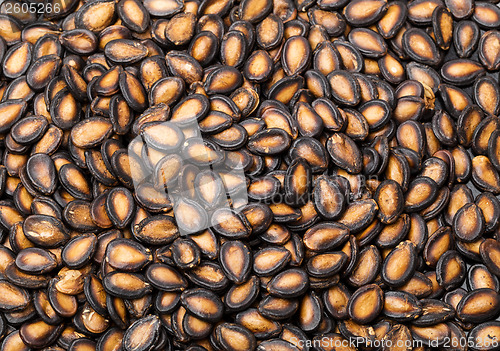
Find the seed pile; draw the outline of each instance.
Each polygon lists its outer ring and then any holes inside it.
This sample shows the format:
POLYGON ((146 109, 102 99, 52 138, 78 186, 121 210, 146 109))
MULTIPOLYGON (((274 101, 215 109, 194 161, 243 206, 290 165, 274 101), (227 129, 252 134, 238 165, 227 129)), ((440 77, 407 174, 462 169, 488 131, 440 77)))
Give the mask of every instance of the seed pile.
POLYGON ((445 0, 384 1, 372 0, 48 0, 61 8, 41 15, 30 13, 0 13, 0 58, 2 65, 0 88, 0 328, 2 351, 41 349, 48 351, 273 350, 435 350, 500 350, 500 228, 500 86, 500 9, 495 1, 445 0), (230 197, 231 208, 220 205, 230 197))

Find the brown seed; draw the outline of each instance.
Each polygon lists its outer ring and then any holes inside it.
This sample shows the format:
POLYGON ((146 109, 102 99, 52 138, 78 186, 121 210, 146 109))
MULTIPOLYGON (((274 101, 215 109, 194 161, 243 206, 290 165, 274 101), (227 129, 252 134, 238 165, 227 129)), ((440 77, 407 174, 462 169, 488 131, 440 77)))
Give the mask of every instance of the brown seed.
POLYGON ((70 51, 76 54, 84 55, 88 55, 92 53, 96 50, 97 46, 97 39, 94 33, 86 29, 72 29, 61 34, 60 38, 62 45, 70 51))
POLYGON ((222 66, 217 68, 210 72, 205 81, 204 87, 206 92, 210 95, 215 94, 226 94, 232 91, 241 86, 242 82, 242 75, 238 70, 233 67, 229 66, 222 66))
MULTIPOLYGON (((277 322, 264 317, 259 313, 257 309, 249 308, 251 309, 238 313, 235 318, 236 323, 245 328, 245 332, 251 332, 257 338, 264 338, 279 334, 281 330, 281 325, 277 322)), ((241 346, 245 347, 252 345, 248 337, 241 337, 237 339, 239 342, 235 344, 241 346)), ((230 333, 236 336, 242 332, 236 334, 230 333)), ((231 344, 234 344, 234 340, 231 344)))
POLYGON ((420 300, 420 302, 422 305, 422 313, 417 319, 413 321, 413 325, 420 327, 432 326, 455 317, 455 311, 452 306, 440 300, 439 300, 429 298, 420 300))
POLYGON ((54 326, 46 323, 41 320, 28 322, 23 324, 19 330, 19 335, 25 344, 30 347, 40 348, 45 346, 49 346, 59 335, 63 328, 62 324, 54 326))
POLYGON ((56 189, 57 185, 57 176, 55 166, 53 160, 48 156, 42 153, 33 155, 29 158, 26 164, 26 174, 33 187, 39 192, 45 195, 49 195, 53 194, 56 189))
MULTIPOLYGON (((103 286, 108 293, 114 296, 125 298, 140 298, 151 291, 151 287, 142 275, 132 273, 112 272, 106 275, 103 280, 103 286)), ((150 276, 155 273, 150 273, 152 269, 147 272, 150 276)), ((167 281, 167 275, 162 279, 167 281)), ((151 279, 147 279, 152 283, 153 283, 151 279)))
POLYGON ((314 206, 320 215, 329 220, 337 218, 343 210, 345 205, 345 199, 340 188, 337 183, 324 176, 320 176, 316 181, 316 184, 313 190, 314 206))
POLYGON ((269 55, 265 50, 259 50, 252 53, 245 63, 244 68, 244 74, 247 79, 251 81, 259 83, 267 80, 271 74, 273 69, 273 63, 269 55))
POLYGON ((359 173, 362 168, 362 156, 360 151, 358 147, 353 140, 346 135, 342 133, 335 133, 328 139, 326 147, 335 164, 339 167, 353 173, 359 173))
POLYGON ((213 213, 211 221, 212 222, 212 226, 216 232, 220 234, 229 238, 235 239, 244 238, 251 234, 251 229, 250 225, 244 216, 237 212, 233 210, 222 208, 220 208, 213 213))
POLYGON ((382 37, 377 33, 369 29, 361 28, 357 28, 352 30, 351 30, 348 37, 350 42, 361 52, 364 56, 374 58, 379 58, 383 56, 387 53, 387 47, 382 37))
POLYGON ((297 268, 293 268, 282 272, 274 277, 267 285, 267 289, 271 295, 284 298, 288 298, 300 296, 307 290, 308 284, 308 279, 307 274, 302 270, 297 268))
POLYGON ((29 302, 29 298, 28 293, 24 289, 13 284, 5 280, 0 280, 0 291, 2 292, 0 302, 0 308, 4 311, 15 311, 23 309, 27 306, 29 302))
POLYGON ((372 322, 381 312, 384 306, 384 295, 380 287, 374 284, 370 284, 362 287, 355 291, 349 299, 348 305, 347 307, 349 315, 355 322, 363 324, 372 322))
POLYGON ((54 310, 59 316, 67 318, 72 317, 77 313, 78 303, 75 296, 70 295, 62 293, 56 289, 57 280, 54 280, 49 283, 49 286, 47 290, 47 294, 50 304, 54 310))
POLYGON ((141 221, 135 230, 135 235, 138 240, 150 244, 163 245, 174 241, 179 235, 179 228, 175 225, 173 217, 166 215, 158 215, 149 217, 141 221))
POLYGON ((437 6, 434 10, 432 14, 432 18, 433 32, 437 43, 441 49, 445 50, 449 49, 452 42, 453 34, 453 18, 451 13, 449 9, 445 7, 441 6, 437 6))
POLYGON ((380 34, 386 39, 394 37, 402 26, 403 26, 407 12, 406 4, 402 2, 394 2, 387 5, 387 10, 383 17, 377 22, 377 28, 380 34))
POLYGON ((331 90, 331 94, 334 101, 340 104, 351 106, 354 106, 358 104, 360 100, 360 88, 358 83, 348 71, 332 71, 327 77, 330 84, 331 90))
MULTIPOLYGON (((149 95, 149 103, 156 105, 161 105, 162 103, 166 104, 170 106, 177 102, 181 96, 180 91, 184 90, 185 83, 181 78, 177 77, 168 77, 157 80, 151 88, 149 95)), ((144 86, 148 88, 146 83, 144 86)))
POLYGON ((419 63, 431 65, 437 65, 441 60, 441 56, 438 48, 435 43, 429 35, 424 31, 417 28, 413 28, 406 31, 403 36, 403 47, 408 56, 419 63))
POLYGON ((242 20, 247 21, 251 23, 255 23, 260 21, 265 18, 268 13, 271 12, 272 6, 273 6, 271 1, 263 0, 244 0, 239 8, 239 18, 242 20))
POLYGON ((389 52, 387 54, 378 60, 378 66, 383 77, 389 82, 394 84, 402 82, 404 79, 404 69, 402 64, 396 56, 389 52))
POLYGON ((417 24, 421 25, 426 24, 430 24, 432 20, 432 16, 435 8, 442 4, 442 2, 437 0, 417 0, 416 2, 409 4, 408 9, 408 16, 411 21, 417 24))
POLYGON ((23 230, 26 236, 34 243, 39 246, 47 248, 53 248, 65 243, 69 238, 67 230, 59 219, 45 215, 32 215, 27 217, 23 224, 23 230))
POLYGON ((497 315, 500 309, 500 303, 498 293, 490 289, 485 288, 472 291, 462 298, 457 307, 457 315, 463 322, 483 323, 492 317, 491 316, 497 315))
POLYGON ((369 25, 375 22, 381 18, 384 14, 387 9, 387 5, 384 1, 372 0, 356 0, 349 3, 344 9, 344 14, 348 23, 357 26, 369 25))
POLYGON ((481 65, 471 60, 465 59, 461 59, 457 60, 452 60, 447 62, 442 66, 441 70, 441 74, 445 81, 458 85, 466 85, 471 83, 480 75, 484 74, 484 70, 481 65))
POLYGON ((254 349, 256 346, 256 340, 254 334, 248 329, 241 325, 233 323, 222 323, 217 325, 214 331, 216 340, 221 346, 230 350, 241 350, 254 349))
POLYGON ((90 185, 82 170, 73 164, 69 163, 62 166, 59 171, 59 180, 60 182, 68 193, 76 198, 84 200, 91 200, 91 192, 90 185))
POLYGON ((432 130, 434 134, 441 144, 445 145, 454 146, 457 141, 457 133, 455 123, 451 116, 443 111, 442 113, 437 113, 433 116, 432 123, 432 130))
POLYGON ((151 253, 142 245, 128 239, 115 239, 108 244, 106 248, 106 252, 105 256, 108 263, 115 268, 128 271, 138 271, 148 263, 151 259, 151 253))
POLYGON ((448 290, 458 287, 462 283, 464 279, 466 274, 466 270, 465 263, 457 251, 448 251, 443 254, 438 261, 436 267, 436 277, 439 285, 448 290))
POLYGON ((417 262, 415 247, 410 241, 404 241, 394 248, 385 259, 383 263, 381 273, 382 279, 388 286, 398 287, 402 286, 408 282, 412 277, 416 268, 417 262))
POLYGON ((500 177, 497 171, 493 166, 490 160, 485 156, 475 156, 472 161, 472 179, 475 185, 480 189, 484 191, 489 191, 495 194, 500 194, 500 177))
POLYGON ((318 296, 313 292, 312 292, 305 295, 300 302, 300 305, 298 313, 298 324, 303 331, 308 331, 316 329, 320 326, 322 314, 322 307, 321 302, 318 296))
POLYGON ((182 10, 183 5, 183 1, 173 0, 162 1, 156 0, 144 0, 144 6, 149 13, 154 16, 170 16, 182 10))
POLYGON ((54 286, 57 291, 64 294, 71 295, 76 295, 81 293, 84 289, 84 281, 85 267, 79 270, 71 270, 67 268, 62 268, 59 272, 56 280, 54 286))
POLYGON ((178 46, 187 44, 193 36, 196 22, 196 18, 193 14, 189 13, 179 13, 170 19, 165 29, 165 36, 168 41, 178 46))
POLYGON ((416 179, 410 183, 408 190, 405 195, 405 207, 407 211, 418 211, 426 207, 433 202, 436 196, 437 185, 435 181, 428 177, 424 176, 416 179))
POLYGON ((321 41, 316 47, 313 53, 312 61, 314 69, 326 76, 333 71, 342 67, 342 58, 339 52, 333 44, 328 41, 321 41))
MULTIPOLYGON (((457 54, 462 58, 466 58, 471 56, 478 46, 479 41, 480 37, 480 32, 479 28, 475 22, 471 21, 461 21, 457 23, 454 29, 453 36, 454 45, 457 51, 457 54)), ((450 11, 454 11, 453 7, 449 7, 450 11)))
POLYGON ((275 155, 280 153, 286 150, 290 146, 291 140, 289 134, 285 131, 281 129, 275 128, 269 128, 271 129, 264 130, 255 134, 250 138, 249 137, 248 146, 249 148, 259 154, 264 155, 275 155))
POLYGON ((60 68, 62 61, 58 56, 54 55, 48 55, 40 58, 33 63, 27 71, 26 76, 27 83, 30 87, 32 89, 36 91, 42 90, 55 76, 58 72, 60 68))
POLYGON ((326 278, 331 277, 336 274, 340 272, 347 262, 348 258, 346 254, 342 252, 331 252, 327 253, 319 254, 310 258, 307 262, 307 270, 311 276, 318 278, 326 278))
POLYGON ((482 77, 475 80, 474 87, 474 98, 478 104, 485 113, 493 115, 497 114, 500 110, 500 92, 498 87, 495 83, 495 81, 488 77, 482 77))
POLYGON ((57 267, 57 262, 55 256, 51 253, 43 249, 35 248, 27 248, 18 253, 16 260, 16 266, 21 270, 27 273, 40 274, 44 274, 51 271, 57 267))
POLYGON ((171 249, 172 253, 172 258, 176 265, 181 268, 185 269, 194 267, 200 263, 200 250, 197 245, 192 241, 179 238, 172 243, 171 249))
POLYGON ((316 225, 308 230, 304 236, 304 245, 308 248, 312 250, 319 251, 327 251, 337 247, 344 243, 348 238, 349 233, 347 227, 341 224, 335 223, 325 223, 316 225))
POLYGON ((236 283, 241 283, 246 281, 251 271, 251 253, 248 247, 239 241, 230 241, 221 245, 219 254, 219 258, 221 262, 221 266, 228 278, 236 283))
POLYGON ((299 36, 295 36, 290 38, 285 42, 282 53, 283 68, 288 75, 300 74, 304 72, 311 59, 311 50, 310 46, 308 42, 304 37, 299 36))
POLYGON ((5 76, 9 78, 15 78, 19 77, 25 73, 28 69, 31 63, 31 58, 33 47, 30 43, 26 42, 22 42, 13 46, 5 53, 4 62, 4 67, 3 71, 5 76))
POLYGON ((218 49, 218 43, 216 35, 210 31, 204 30, 195 36, 191 41, 188 51, 190 55, 194 58, 203 66, 208 65, 213 59, 217 53, 218 49))
POLYGON ((353 265, 352 272, 348 275, 348 280, 350 284, 356 287, 360 287, 367 284, 371 283, 375 278, 379 272, 382 264, 380 254, 378 250, 375 246, 371 245, 365 247, 359 254, 358 258, 353 265))
POLYGON ((101 144, 104 139, 108 137, 112 130, 112 126, 110 122, 102 118, 96 117, 94 118, 90 118, 83 121, 76 125, 72 130, 71 135, 71 139, 75 146, 86 148, 92 147, 101 144))
POLYGON ((484 263, 492 273, 496 275, 500 275, 500 268, 499 270, 500 265, 496 261, 496 253, 498 249, 497 241, 490 239, 485 239, 481 244, 480 249, 480 253, 484 263))
POLYGON ((126 71, 120 73, 119 78, 119 86, 124 98, 129 106, 136 111, 142 112, 147 106, 147 96, 143 86, 139 79, 130 73, 126 71))
POLYGON ((480 208, 475 204, 470 203, 464 206, 455 214, 454 218, 454 222, 453 226, 455 234, 460 240, 467 242, 472 242, 479 238, 484 231, 485 226, 485 222, 484 217, 480 208))
POLYGON ((497 321, 488 322, 482 323, 474 327, 470 333, 470 336, 478 340, 478 344, 474 346, 474 349, 479 350, 485 350, 491 348, 492 343, 498 338, 499 329, 500 325, 497 321))
POLYGON ((223 311, 223 306, 218 296, 209 290, 201 289, 190 289, 185 291, 181 295, 181 303, 189 312, 202 319, 208 322, 216 322, 221 319, 223 311))
POLYGON ((412 294, 407 292, 397 291, 390 291, 385 293, 384 304, 382 312, 383 314, 400 322, 410 321, 414 320, 420 316, 422 312, 422 308, 420 303, 416 297, 412 294))
POLYGON ((9 100, 0 104, 0 112, 2 116, 0 119, 0 132, 5 132, 9 130, 24 114, 27 106, 25 101, 20 100, 9 100))
MULTIPOLYGON (((385 344, 392 345, 397 344, 398 342, 402 345, 409 345, 413 342, 413 338, 410 329, 406 326, 401 324, 397 324, 390 329, 385 335, 382 340, 385 344)), ((407 346, 403 346, 408 350, 411 347, 407 346)), ((387 349, 391 349, 388 346, 387 349)))
POLYGON ((483 28, 497 28, 500 20, 500 13, 499 9, 495 6, 490 6, 490 4, 485 3, 481 3, 474 6, 474 10, 472 18, 483 28))
POLYGON ((498 291, 499 282, 497 277, 490 272, 487 267, 481 264, 476 264, 470 268, 468 272, 467 281, 472 291, 477 289, 488 288, 493 290, 498 291))
POLYGON ((493 132, 499 128, 499 121, 493 116, 484 118, 478 125, 473 135, 473 142, 472 146, 474 151, 478 154, 483 154, 483 155, 487 154, 488 142, 490 137, 493 132))
POLYGON ((160 331, 161 325, 158 316, 150 315, 139 319, 136 321, 128 328, 123 337, 123 347, 125 351, 140 350, 145 350, 149 348, 154 345, 160 331))
POLYGON ((470 98, 464 91, 457 87, 451 85, 445 84, 440 84, 439 87, 439 91, 447 110, 453 117, 458 118, 472 103, 470 98))
POLYGON ((394 222, 399 216, 402 213, 404 205, 403 193, 398 183, 392 180, 386 180, 379 185, 374 195, 374 198, 378 205, 379 210, 378 217, 381 221, 381 222, 386 224, 394 222))
POLYGON ((167 54, 166 59, 167 67, 178 76, 185 80, 188 85, 197 81, 201 81, 202 77, 202 68, 200 64, 193 57, 178 51, 171 51, 167 54))
MULTIPOLYGON (((410 179, 410 168, 408 160, 404 153, 393 152, 390 154, 385 156, 380 163, 383 163, 378 167, 385 167, 385 175, 387 180, 391 180, 396 182, 400 187, 402 191, 407 191, 410 179)), ((407 149, 410 152, 414 151, 405 148, 405 153, 407 149)), ((414 153, 417 158, 418 160, 418 154, 414 153)), ((385 152, 388 150, 384 150, 385 152)))
MULTIPOLYGON (((314 7, 308 10, 308 15, 310 23, 315 26, 318 31, 318 36, 321 36, 321 32, 325 31, 324 35, 330 35, 336 37, 343 33, 346 27, 345 19, 337 12, 333 11, 325 11, 321 9, 314 7)), ((311 46, 314 50, 315 46, 313 44, 312 33, 310 32, 309 39, 311 43, 311 46)), ((318 43, 322 41, 319 37, 318 43)))
POLYGON ((65 265, 70 268, 74 269, 78 269, 83 267, 89 262, 93 255, 96 249, 97 237, 92 234, 87 234, 71 239, 65 246, 62 253, 62 259, 65 265))
POLYGON ((424 248, 423 254, 427 265, 434 267, 438 262, 440 257, 446 252, 452 248, 453 242, 453 238, 450 227, 441 227, 432 234, 430 235, 428 240, 424 248))

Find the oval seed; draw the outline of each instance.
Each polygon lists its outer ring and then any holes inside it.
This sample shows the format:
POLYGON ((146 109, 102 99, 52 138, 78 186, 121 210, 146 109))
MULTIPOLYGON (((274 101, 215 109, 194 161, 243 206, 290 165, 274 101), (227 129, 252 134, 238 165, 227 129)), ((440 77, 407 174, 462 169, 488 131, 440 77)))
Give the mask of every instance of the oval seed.
MULTIPOLYGON (((246 281, 251 269, 251 253, 248 247, 239 241, 229 241, 221 245, 219 255, 222 268, 229 279, 237 283, 241 283, 246 281)), ((199 317, 203 319, 200 315, 199 317)))
POLYGON ((500 309, 500 303, 498 293, 490 289, 478 289, 473 291, 472 291, 463 297, 457 307, 457 315, 462 321, 466 322, 481 323, 489 319, 489 316, 497 315, 500 309))
POLYGON ((420 316, 422 312, 421 304, 415 296, 410 293, 406 292, 394 291, 390 291, 385 293, 384 303, 383 314, 400 322, 412 321, 420 316))
POLYGON ((148 282, 146 282, 144 277, 138 274, 117 272, 111 272, 104 277, 103 281, 103 285, 106 291, 111 295, 123 298, 139 298, 150 292, 151 292, 151 287, 148 282))
POLYGON ((384 282, 390 286, 397 287, 402 286, 408 282, 412 277, 416 268, 417 262, 416 252, 413 243, 408 241, 404 241, 394 248, 385 259, 382 266, 381 275, 384 282))
POLYGON ((136 321, 128 328, 123 336, 123 347, 125 351, 140 350, 147 350, 154 345, 160 331, 161 326, 159 318, 156 316, 150 315, 139 319, 136 321))
POLYGON ((438 284, 446 289, 451 289, 456 287, 461 284, 465 277, 466 273, 465 263, 458 253, 455 251, 448 251, 442 255, 437 263, 436 268, 436 276, 438 284))
POLYGON ((374 284, 370 284, 362 287, 355 291, 349 299, 348 306, 348 311, 349 315, 355 322, 364 324, 373 321, 383 309, 384 305, 384 295, 380 287, 374 284))
POLYGON ((39 274, 43 274, 51 271, 57 267, 57 263, 56 258, 52 253, 43 249, 35 248, 27 248, 18 253, 16 260, 16 266, 21 270, 28 273, 39 274))
POLYGON ((398 183, 392 180, 386 180, 379 185, 374 195, 374 198, 378 205, 379 211, 378 216, 382 223, 393 223, 399 216, 402 213, 404 205, 403 200, 403 193, 398 183))
POLYGON ((211 291, 203 289, 191 289, 184 291, 181 295, 181 304, 191 313, 205 321, 212 322, 217 322, 222 317, 223 309, 222 301, 211 291))

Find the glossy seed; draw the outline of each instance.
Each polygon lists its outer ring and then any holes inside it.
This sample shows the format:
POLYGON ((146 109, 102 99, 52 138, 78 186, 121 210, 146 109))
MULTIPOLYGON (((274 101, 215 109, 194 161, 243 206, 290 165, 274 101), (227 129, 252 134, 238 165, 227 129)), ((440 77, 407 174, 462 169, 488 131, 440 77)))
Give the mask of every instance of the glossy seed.
POLYGON ((444 64, 441 69, 441 74, 445 81, 459 85, 464 85, 469 84, 475 80, 476 78, 484 73, 484 69, 478 64, 470 60, 464 59, 456 60, 449 61, 444 64))
POLYGON ((394 291, 390 292, 386 292, 384 300, 384 307, 382 311, 383 314, 400 322, 411 321, 419 317, 422 312, 421 305, 419 301, 415 296, 410 293, 406 292, 401 292, 394 291))
POLYGON ((150 292, 151 288, 148 282, 146 282, 144 277, 138 274, 115 272, 111 272, 104 277, 103 281, 103 285, 107 292, 114 296, 125 298, 139 298, 150 292))
POLYGON ((403 199, 403 193, 398 183, 392 180, 386 180, 379 185, 374 196, 375 202, 376 200, 379 208, 378 216, 382 223, 393 223, 402 212, 404 206, 403 199))
POLYGON ((157 338, 160 331, 161 326, 160 321, 158 317, 150 315, 142 318, 136 321, 128 328, 123 337, 123 346, 124 350, 128 351, 137 350, 146 350, 152 346, 157 338), (145 335, 148 338, 144 338, 145 335))
POLYGON ((383 1, 361 0, 357 0, 352 2, 351 2, 345 7, 344 12, 346 19, 350 24, 358 26, 365 25, 369 25, 373 23, 382 17, 386 10, 386 3, 383 1))
POLYGON ((51 271, 57 267, 57 263, 56 258, 52 253, 43 249, 35 248, 27 248, 18 253, 16 260, 16 266, 21 270, 28 273, 43 274, 51 271))
POLYGON ((436 277, 439 284, 446 289, 450 289, 458 287, 464 279, 466 274, 465 262, 456 251, 449 251, 442 255, 437 263, 436 270, 436 277))
POLYGON ((358 323, 362 323, 363 324, 368 323, 375 319, 382 310, 384 305, 384 295, 381 288, 374 284, 370 284, 362 287, 355 291, 349 299, 348 306, 348 311, 351 318, 358 323), (370 308, 366 309, 367 304, 370 308))
POLYGON ((455 312, 452 306, 440 300, 433 299, 429 298, 430 299, 423 299, 419 302, 422 304, 422 314, 415 320, 413 322, 414 325, 420 327, 430 326, 448 320, 454 316, 455 312))
POLYGON ((248 247, 247 247, 242 243, 238 241, 230 241, 221 245, 219 255, 222 268, 229 279, 237 283, 241 283, 246 281, 251 269, 251 253, 248 247))
POLYGON ((489 319, 489 316, 497 315, 500 308, 498 293, 490 289, 484 288, 475 290, 464 296, 457 307, 457 315, 462 321, 467 322, 482 323, 489 319), (478 313, 479 310, 482 311, 478 313))
POLYGON ((406 241, 404 241, 391 251, 384 261, 382 267, 381 273, 383 281, 390 286, 398 287, 404 285, 412 278, 417 262, 416 252, 413 243, 406 241))

